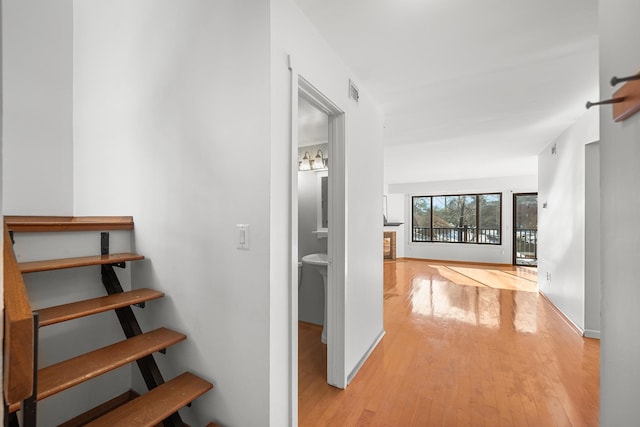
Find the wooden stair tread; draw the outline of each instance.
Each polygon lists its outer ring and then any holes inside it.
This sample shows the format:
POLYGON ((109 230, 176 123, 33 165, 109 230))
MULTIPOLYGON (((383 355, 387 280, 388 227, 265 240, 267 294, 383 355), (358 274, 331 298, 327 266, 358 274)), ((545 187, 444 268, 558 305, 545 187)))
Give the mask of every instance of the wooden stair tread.
POLYGON ((144 302, 163 297, 165 293, 146 288, 129 291, 105 296, 66 304, 37 310, 39 317, 39 326, 41 327, 103 312, 144 302))
POLYGON ((130 216, 83 216, 79 217, 65 216, 5 216, 5 222, 10 230, 17 232, 55 232, 78 231, 96 231, 119 230, 130 230, 134 228, 133 218, 130 216))
POLYGON ((117 253, 119 254, 99 255, 82 257, 48 260, 24 262, 18 264, 21 273, 28 273, 54 270, 79 267, 117 263, 129 261, 142 260, 144 256, 133 253, 117 253))
POLYGON ((160 328, 73 358, 38 370, 38 401, 88 380, 137 360, 154 352, 164 349, 185 339, 185 335, 166 328, 160 328))
POLYGON ((127 402, 139 397, 139 394, 132 390, 129 390, 125 392, 93 408, 92 408, 77 416, 58 425, 57 427, 81 427, 105 414, 126 403, 127 402))
POLYGON ((153 389, 141 396, 117 408, 111 412, 90 423, 86 424, 87 427, 113 427, 117 426, 126 427, 134 426, 151 427, 156 425, 163 420, 214 387, 212 384, 190 373, 186 372, 171 380, 153 389))

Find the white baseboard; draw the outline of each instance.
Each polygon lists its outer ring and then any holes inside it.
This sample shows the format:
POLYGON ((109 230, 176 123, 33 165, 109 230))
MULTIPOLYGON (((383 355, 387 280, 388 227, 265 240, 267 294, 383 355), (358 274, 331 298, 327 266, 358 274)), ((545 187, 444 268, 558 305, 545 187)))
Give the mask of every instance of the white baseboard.
POLYGON ((347 386, 351 382, 359 370, 364 364, 385 334, 385 330, 382 330, 367 351, 364 355, 359 361, 351 372, 347 378, 347 386))
POLYGON ((600 339, 600 332, 599 330, 595 330, 585 329, 584 332, 583 336, 589 338, 600 339))
POLYGON ((579 335, 584 337, 585 331, 579 326, 568 316, 541 290, 537 291, 549 305, 567 324, 569 326, 579 335))

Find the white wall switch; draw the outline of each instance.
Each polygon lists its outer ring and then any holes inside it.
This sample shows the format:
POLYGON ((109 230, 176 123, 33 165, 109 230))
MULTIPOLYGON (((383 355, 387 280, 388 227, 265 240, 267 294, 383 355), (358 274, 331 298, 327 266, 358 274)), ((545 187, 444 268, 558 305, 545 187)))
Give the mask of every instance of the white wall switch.
POLYGON ((248 250, 250 247, 250 228, 249 224, 237 224, 237 248, 239 249, 248 250))

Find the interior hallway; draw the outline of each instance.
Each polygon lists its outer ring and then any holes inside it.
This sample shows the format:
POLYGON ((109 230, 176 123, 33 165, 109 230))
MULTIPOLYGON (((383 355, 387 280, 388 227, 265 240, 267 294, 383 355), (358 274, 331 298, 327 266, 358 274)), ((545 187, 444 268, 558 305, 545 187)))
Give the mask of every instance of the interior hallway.
POLYGON ((301 322, 299 328, 299 426, 312 426, 597 426, 599 413, 599 341, 581 337, 536 290, 535 269, 454 264, 439 264, 415 259, 384 262, 384 323, 386 335, 346 390, 338 390, 326 384, 326 347, 320 343, 321 327, 301 322))

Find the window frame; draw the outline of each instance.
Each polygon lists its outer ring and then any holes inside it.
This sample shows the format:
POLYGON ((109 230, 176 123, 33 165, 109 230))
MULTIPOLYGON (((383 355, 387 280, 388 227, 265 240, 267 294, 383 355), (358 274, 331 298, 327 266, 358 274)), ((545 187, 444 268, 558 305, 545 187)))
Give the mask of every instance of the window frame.
MULTIPOLYGON (((482 245, 501 246, 503 234, 503 192, 482 192, 480 193, 444 194, 422 195, 412 195, 410 208, 411 216, 411 243, 415 243, 419 244, 424 243, 433 244, 431 243, 482 245), (475 216, 475 230, 480 230, 480 221, 481 215, 480 210, 480 196, 492 196, 496 194, 499 198, 498 202, 499 206, 498 217, 499 221, 498 228, 499 233, 497 242, 479 242, 479 232, 476 232, 475 241, 457 241, 433 240, 433 230, 434 218, 433 199, 439 197, 447 198, 448 197, 474 197, 476 209, 475 216), (430 214, 430 225, 429 240, 415 240, 414 210, 416 198, 429 198, 430 214)), ((457 229, 455 226, 453 229, 457 229)))

